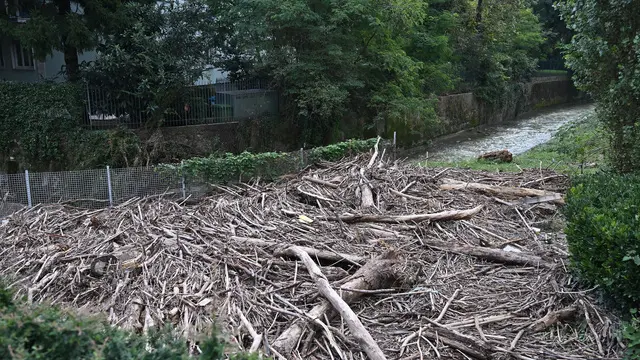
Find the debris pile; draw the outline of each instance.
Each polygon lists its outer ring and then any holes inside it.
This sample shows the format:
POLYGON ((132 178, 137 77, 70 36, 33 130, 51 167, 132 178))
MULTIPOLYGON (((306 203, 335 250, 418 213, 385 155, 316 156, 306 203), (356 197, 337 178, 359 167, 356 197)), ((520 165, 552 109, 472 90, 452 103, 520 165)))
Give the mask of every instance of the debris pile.
POLYGON ((614 335, 618 320, 595 303, 593 290, 577 288, 567 269, 567 250, 558 213, 567 184, 566 177, 550 172, 492 173, 450 169, 429 169, 383 159, 376 153, 311 168, 292 178, 269 184, 259 182, 215 187, 218 193, 197 203, 154 197, 133 200, 106 210, 86 210, 60 206, 39 206, 15 213, 0 230, 0 277, 8 278, 14 288, 31 301, 45 301, 90 312, 101 312, 117 326, 138 331, 171 322, 189 339, 197 340, 197 333, 215 322, 224 328, 237 350, 256 350, 277 358, 351 359, 368 357, 374 359, 508 359, 540 359, 619 358, 622 350, 614 335))

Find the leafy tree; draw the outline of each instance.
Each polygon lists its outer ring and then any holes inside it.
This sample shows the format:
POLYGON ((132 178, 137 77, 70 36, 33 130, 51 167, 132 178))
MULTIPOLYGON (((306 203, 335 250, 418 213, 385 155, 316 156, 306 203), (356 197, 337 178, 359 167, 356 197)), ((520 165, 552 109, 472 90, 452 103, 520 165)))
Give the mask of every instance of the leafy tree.
POLYGON ((549 69, 554 69, 559 70, 564 68, 564 62, 562 54, 562 46, 571 41, 572 33, 567 27, 558 9, 554 6, 555 0, 538 0, 533 3, 533 8, 534 12, 538 17, 543 28, 543 34, 546 39, 542 47, 543 52, 546 56, 545 60, 541 61, 540 66, 549 69))
POLYGON ((541 45, 544 40, 539 22, 526 1, 520 0, 506 2, 495 0, 481 0, 476 7, 475 26, 475 33, 461 36, 461 58, 464 68, 463 72, 464 79, 474 87, 477 95, 489 102, 499 102, 503 100, 509 89, 509 84, 528 80, 537 67, 537 60, 541 54, 541 45))
POLYGON ((123 110, 139 107, 143 109, 143 114, 130 114, 134 116, 142 116, 135 120, 152 120, 146 125, 159 125, 164 113, 179 97, 183 88, 198 79, 210 61, 216 35, 211 26, 211 13, 205 4, 197 0, 178 2, 158 2, 147 5, 135 3, 124 4, 120 13, 128 20, 121 23, 113 34, 104 37, 101 44, 97 48, 98 58, 83 68, 83 76, 90 84, 111 97, 111 101, 123 110))
POLYGON ((342 2, 327 0, 209 0, 210 6, 220 16, 216 18, 217 33, 224 37, 219 46, 222 56, 216 63, 236 77, 257 76, 272 79, 275 87, 281 90, 286 118, 298 123, 307 130, 305 138, 313 143, 328 142, 324 136, 342 119, 375 119, 371 126, 384 120, 403 121, 420 132, 435 116, 429 91, 449 86, 450 76, 446 67, 448 40, 443 34, 426 33, 436 26, 441 14, 429 12, 427 3, 421 0, 395 0, 387 2, 368 0, 350 0, 342 2))
POLYGON ((66 67, 65 72, 68 79, 72 81, 78 80, 79 71, 78 52, 92 50, 98 44, 100 37, 113 31, 113 26, 121 23, 124 19, 119 12, 123 5, 131 0, 114 1, 110 0, 60 0, 48 1, 26 0, 7 1, 8 12, 0 12, 0 36, 5 35, 18 39, 25 46, 33 48, 37 58, 43 59, 55 50, 63 52, 66 67), (8 14, 16 14, 16 10, 29 15, 29 20, 25 23, 9 21, 8 14))
POLYGON ((619 172, 637 171, 640 166, 640 122, 637 115, 640 111, 640 15, 640 2, 624 0, 564 0, 559 3, 559 8, 569 27, 575 34, 566 49, 566 63, 575 72, 573 78, 579 88, 590 93, 597 103, 598 116, 612 133, 612 163, 619 172))

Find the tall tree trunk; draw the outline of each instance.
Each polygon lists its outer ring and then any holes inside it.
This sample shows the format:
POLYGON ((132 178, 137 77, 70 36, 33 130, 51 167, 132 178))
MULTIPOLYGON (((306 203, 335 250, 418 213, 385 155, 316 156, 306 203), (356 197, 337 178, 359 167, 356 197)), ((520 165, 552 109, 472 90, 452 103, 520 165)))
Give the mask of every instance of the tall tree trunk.
POLYGON ((483 4, 483 0, 477 0, 476 17, 476 29, 477 33, 481 38, 482 34, 482 20, 483 4))
MULTIPOLYGON (((79 74, 79 64, 77 48, 68 42, 68 29, 65 29, 65 33, 62 34, 62 41, 65 64, 66 76, 68 81, 74 82, 78 80, 79 74)), ((58 0, 56 1, 58 8, 58 14, 62 17, 68 16, 71 12, 71 0, 58 0)))

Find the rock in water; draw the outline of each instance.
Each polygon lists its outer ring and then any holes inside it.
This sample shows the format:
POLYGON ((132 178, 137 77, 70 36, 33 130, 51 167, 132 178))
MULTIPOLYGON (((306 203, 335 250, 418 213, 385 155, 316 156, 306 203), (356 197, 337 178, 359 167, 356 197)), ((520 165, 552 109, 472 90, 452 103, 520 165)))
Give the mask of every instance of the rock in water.
POLYGON ((479 156, 478 159, 495 161, 502 162, 512 162, 513 158, 512 152, 511 154, 507 149, 503 150, 495 151, 485 153, 479 156))

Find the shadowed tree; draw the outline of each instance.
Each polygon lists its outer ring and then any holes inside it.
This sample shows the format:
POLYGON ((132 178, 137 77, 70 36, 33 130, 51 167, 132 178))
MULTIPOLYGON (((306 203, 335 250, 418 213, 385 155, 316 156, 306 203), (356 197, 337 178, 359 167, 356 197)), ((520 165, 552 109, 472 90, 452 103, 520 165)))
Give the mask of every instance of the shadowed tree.
POLYGON ((33 48, 36 58, 43 59, 55 50, 60 51, 64 54, 65 66, 64 72, 68 80, 76 82, 79 78, 79 70, 78 53, 94 49, 102 36, 111 33, 125 22, 129 20, 120 13, 124 3, 132 1, 128 0, 44 0, 11 0, 6 2, 9 11, 0 12, 0 35, 9 36, 19 40, 24 46, 33 48), (16 22, 11 16, 18 13, 28 18, 28 22, 16 22))

